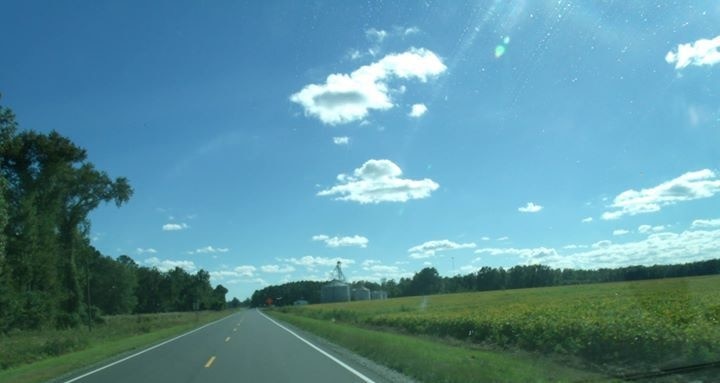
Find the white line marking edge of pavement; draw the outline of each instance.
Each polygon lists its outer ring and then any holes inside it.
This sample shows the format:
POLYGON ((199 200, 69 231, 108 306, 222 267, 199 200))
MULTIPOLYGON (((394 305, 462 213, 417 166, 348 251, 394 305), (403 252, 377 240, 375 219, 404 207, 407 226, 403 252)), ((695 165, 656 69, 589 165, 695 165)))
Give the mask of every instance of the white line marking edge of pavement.
POLYGON ((263 313, 259 310, 256 310, 258 313, 279 327, 288 332, 314 349, 358 377, 367 383, 376 383, 366 376, 330 354, 316 346, 309 341, 303 338, 291 330, 277 322, 263 313))

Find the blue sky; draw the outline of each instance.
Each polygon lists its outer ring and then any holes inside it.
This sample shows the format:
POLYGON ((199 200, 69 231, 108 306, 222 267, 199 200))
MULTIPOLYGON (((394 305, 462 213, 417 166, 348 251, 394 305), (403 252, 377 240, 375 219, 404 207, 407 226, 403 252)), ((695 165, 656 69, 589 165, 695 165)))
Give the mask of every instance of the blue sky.
POLYGON ((711 1, 675 6, 620 2, 610 5, 523 1, 491 2, 257 2, 89 2, 13 1, 3 3, 0 14, 0 89, 3 105, 13 108, 23 129, 57 130, 88 150, 90 160, 113 176, 128 176, 136 194, 122 209, 106 205, 92 214, 93 244, 106 255, 128 254, 144 266, 203 268, 241 299, 264 285, 299 279, 325 279, 337 259, 342 260, 348 278, 376 280, 409 276, 426 265, 434 265, 444 275, 470 272, 480 267, 534 263, 587 268, 694 261, 720 255, 720 27, 720 5, 711 1))

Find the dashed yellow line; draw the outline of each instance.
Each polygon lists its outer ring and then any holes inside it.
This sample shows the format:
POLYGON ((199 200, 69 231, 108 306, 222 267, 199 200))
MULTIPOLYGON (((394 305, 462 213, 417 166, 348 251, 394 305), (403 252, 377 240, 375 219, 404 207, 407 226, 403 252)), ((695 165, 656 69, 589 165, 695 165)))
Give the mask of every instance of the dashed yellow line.
POLYGON ((230 338, 231 337, 226 337, 225 342, 229 342, 230 338))
POLYGON ((212 356, 207 362, 204 367, 207 368, 211 367, 211 366, 215 360, 216 357, 214 356, 212 356))

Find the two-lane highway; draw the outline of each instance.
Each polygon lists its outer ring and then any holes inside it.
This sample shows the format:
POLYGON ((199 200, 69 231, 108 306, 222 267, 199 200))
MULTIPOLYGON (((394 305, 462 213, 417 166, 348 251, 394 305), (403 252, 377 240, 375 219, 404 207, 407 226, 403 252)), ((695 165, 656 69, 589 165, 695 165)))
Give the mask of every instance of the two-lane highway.
POLYGON ((159 383, 196 382, 304 382, 322 383, 353 382, 377 382, 376 378, 370 379, 362 372, 308 341, 298 334, 256 310, 248 310, 230 316, 174 339, 66 381, 82 383, 147 382, 159 383))

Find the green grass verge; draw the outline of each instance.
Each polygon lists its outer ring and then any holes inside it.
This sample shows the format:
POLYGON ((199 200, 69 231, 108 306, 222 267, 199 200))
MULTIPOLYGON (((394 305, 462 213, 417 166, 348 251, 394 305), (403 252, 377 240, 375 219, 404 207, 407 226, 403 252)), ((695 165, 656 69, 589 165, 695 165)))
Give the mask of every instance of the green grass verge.
POLYGON ((439 341, 409 335, 366 329, 344 324, 281 313, 276 311, 268 311, 272 316, 331 341, 379 363, 421 381, 442 383, 499 382, 554 382, 607 381, 603 376, 560 365, 551 360, 523 353, 502 352, 488 351, 452 345, 439 341))
POLYGON ((65 339, 85 337, 84 341, 80 344, 81 350, 54 356, 39 352, 34 362, 0 370, 0 382, 13 383, 31 383, 44 382, 79 369, 85 368, 121 354, 147 347, 228 315, 229 311, 222 312, 205 312, 198 315, 194 313, 180 313, 145 315, 143 320, 135 316, 121 316, 109 318, 107 322, 90 333, 83 329, 60 331, 45 331, 16 334, 0 339, 0 346, 9 354, 14 352, 24 354, 40 343, 36 340, 44 338, 44 347, 58 343, 63 343, 65 339), (17 346, 22 343, 24 347, 17 346), (16 350, 9 348, 15 346, 16 350))

